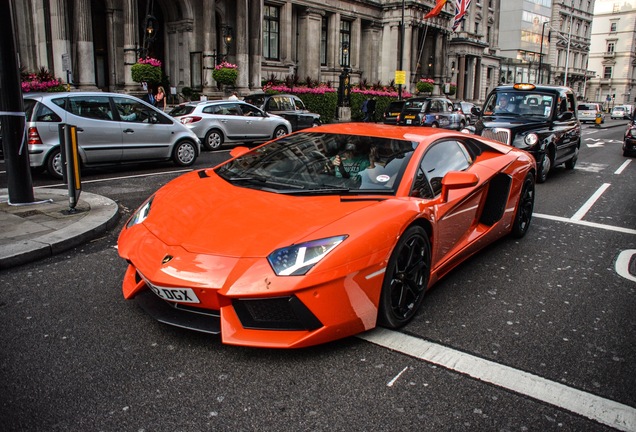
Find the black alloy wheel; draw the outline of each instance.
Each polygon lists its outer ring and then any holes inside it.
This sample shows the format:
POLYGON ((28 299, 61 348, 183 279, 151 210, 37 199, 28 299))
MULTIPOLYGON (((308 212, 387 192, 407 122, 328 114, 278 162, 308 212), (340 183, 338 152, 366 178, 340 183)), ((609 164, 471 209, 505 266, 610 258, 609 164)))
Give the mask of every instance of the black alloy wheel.
POLYGON ((405 325, 415 316, 423 300, 430 276, 431 248, 429 239, 425 230, 419 226, 411 226, 403 233, 391 255, 386 271, 380 299, 378 321, 381 326, 395 329, 405 325))
POLYGON ((516 238, 522 238, 527 232, 531 222, 533 211, 535 195, 535 180, 532 173, 528 173, 524 180, 517 209, 512 228, 511 235, 516 238))

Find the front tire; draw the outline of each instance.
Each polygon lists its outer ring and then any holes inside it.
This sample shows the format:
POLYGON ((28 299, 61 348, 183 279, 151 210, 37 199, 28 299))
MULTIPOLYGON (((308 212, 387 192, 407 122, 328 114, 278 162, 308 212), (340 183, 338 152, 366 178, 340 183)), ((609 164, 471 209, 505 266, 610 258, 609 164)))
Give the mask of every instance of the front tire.
POLYGON ((511 235, 516 238, 521 238, 525 236, 529 228, 532 217, 535 195, 535 180, 532 173, 528 173, 525 177, 520 196, 516 214, 513 223, 511 235))
POLYGON ((172 158, 174 163, 178 166, 186 167, 187 166, 191 166, 196 161, 197 155, 197 150, 195 145, 192 141, 187 140, 179 142, 174 149, 172 158))
POLYGON ((403 233, 391 255, 386 271, 381 294, 378 315, 378 323, 385 327, 394 329, 404 326, 415 316, 423 300, 430 276, 431 248, 427 232, 420 226, 411 226, 403 233))
POLYGON ((537 180, 536 178, 537 183, 543 183, 547 180, 548 174, 552 167, 552 163, 550 155, 548 153, 544 153, 540 159, 537 163, 537 170, 538 168, 537 176, 537 180))
POLYGON ((283 126, 279 126, 274 130, 273 137, 271 138, 275 139, 285 135, 288 133, 287 129, 283 126))

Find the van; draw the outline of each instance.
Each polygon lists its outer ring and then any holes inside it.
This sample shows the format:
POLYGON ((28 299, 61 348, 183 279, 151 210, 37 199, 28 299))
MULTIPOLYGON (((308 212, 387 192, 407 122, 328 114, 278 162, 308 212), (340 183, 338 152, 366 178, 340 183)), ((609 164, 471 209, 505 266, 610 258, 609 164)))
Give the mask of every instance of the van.
POLYGON ((601 123, 604 123, 605 119, 605 115, 604 110, 602 104, 598 103, 580 103, 577 107, 578 115, 580 123, 590 122, 594 123, 596 120, 597 114, 600 114, 601 118, 601 123))

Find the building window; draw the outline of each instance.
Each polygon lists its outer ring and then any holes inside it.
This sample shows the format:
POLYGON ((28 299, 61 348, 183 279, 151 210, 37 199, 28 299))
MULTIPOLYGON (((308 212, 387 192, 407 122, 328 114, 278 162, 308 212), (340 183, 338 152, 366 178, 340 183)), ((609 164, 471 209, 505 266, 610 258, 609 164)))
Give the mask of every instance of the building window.
POLYGON ((611 24, 610 22, 610 32, 616 32, 617 30, 617 24, 616 22, 612 22, 611 24))
POLYGON ((613 42, 609 42, 607 45, 607 53, 609 54, 614 53, 615 47, 615 43, 613 42))
POLYGON ((340 38, 341 60, 341 66, 349 66, 349 61, 351 54, 351 28, 352 24, 350 21, 346 21, 342 20, 340 24, 340 38))
POLYGON ((327 65, 328 37, 328 20, 326 17, 322 17, 321 34, 320 55, 320 59, 321 65, 325 66, 327 65))
POLYGON ((611 66, 607 66, 605 67, 604 68, 604 73, 603 78, 606 79, 611 79, 612 77, 612 68, 611 66))
POLYGON ((269 60, 279 60, 280 32, 280 10, 278 7, 265 5, 263 12, 263 56, 269 60))
POLYGON ((480 30, 479 28, 480 24, 479 22, 475 22, 474 24, 475 34, 478 35, 480 34, 479 30, 480 30))

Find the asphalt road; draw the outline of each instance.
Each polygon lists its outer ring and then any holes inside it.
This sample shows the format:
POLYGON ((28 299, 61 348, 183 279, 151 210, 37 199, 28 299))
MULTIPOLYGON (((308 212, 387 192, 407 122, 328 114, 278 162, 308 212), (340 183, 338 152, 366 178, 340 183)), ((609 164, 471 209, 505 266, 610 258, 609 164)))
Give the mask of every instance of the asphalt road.
MULTIPOLYGON (((529 233, 523 240, 503 239, 466 262, 431 289, 418 316, 400 332, 377 331, 309 349, 285 351, 222 346, 217 338, 165 326, 154 321, 121 295, 121 282, 126 266, 115 250, 119 229, 133 210, 156 189, 180 174, 170 163, 91 170, 83 174, 83 190, 115 199, 123 213, 118 226, 104 237, 55 257, 0 272, 0 423, 5 431, 414 431, 584 431, 633 430, 636 426, 636 282, 629 272, 631 252, 636 248, 636 160, 623 157, 620 149, 624 127, 600 130, 584 125, 583 145, 575 171, 557 168, 545 184, 538 185, 535 215, 529 233)), ((195 167, 211 166, 227 158, 227 151, 202 154, 195 167)), ((34 177, 34 185, 53 187, 58 184, 42 175, 34 177)), ((0 173, 0 187, 6 187, 6 174, 0 173)))

